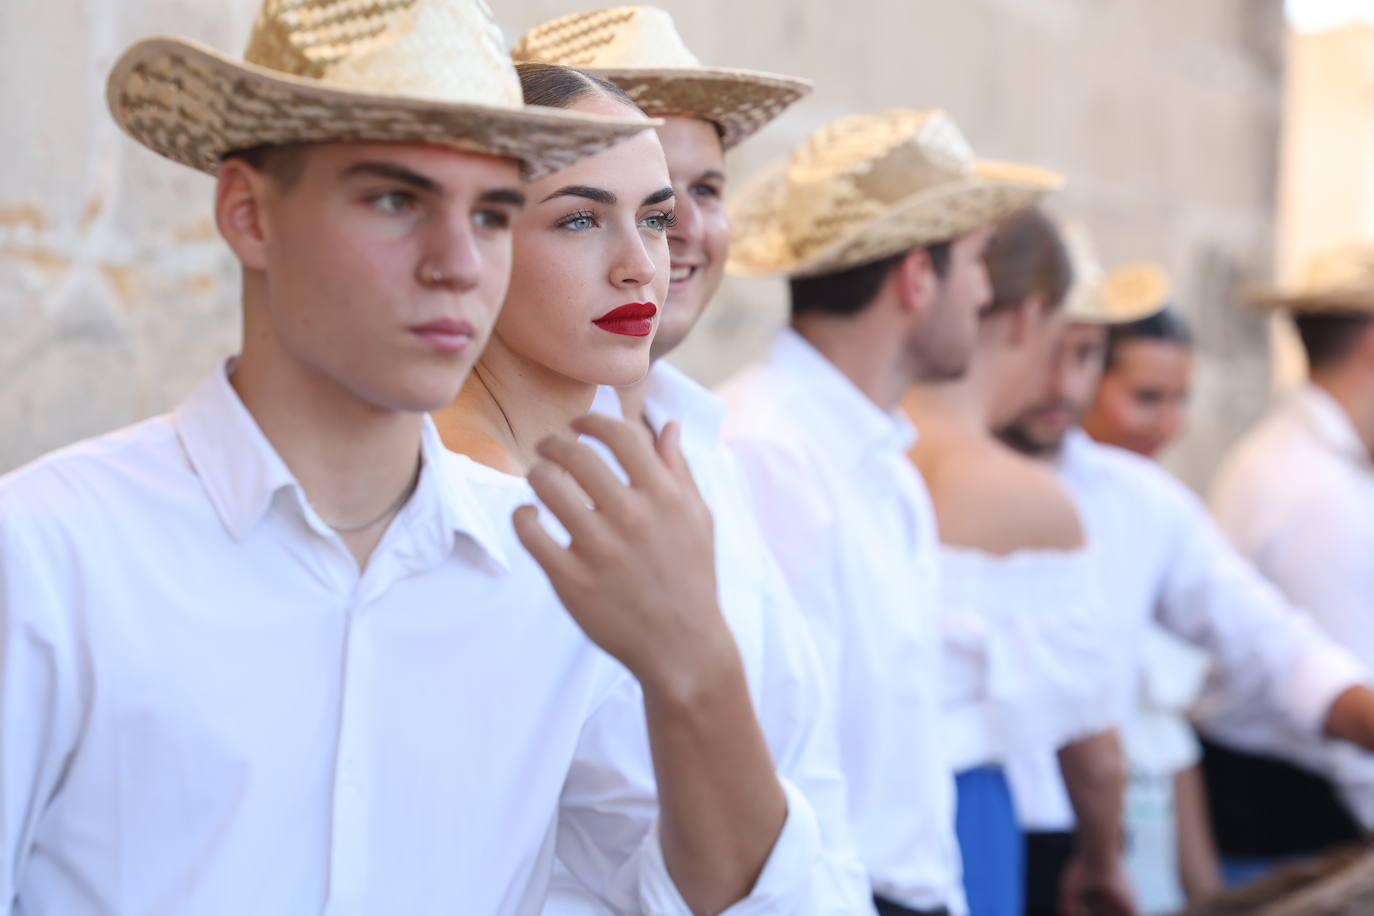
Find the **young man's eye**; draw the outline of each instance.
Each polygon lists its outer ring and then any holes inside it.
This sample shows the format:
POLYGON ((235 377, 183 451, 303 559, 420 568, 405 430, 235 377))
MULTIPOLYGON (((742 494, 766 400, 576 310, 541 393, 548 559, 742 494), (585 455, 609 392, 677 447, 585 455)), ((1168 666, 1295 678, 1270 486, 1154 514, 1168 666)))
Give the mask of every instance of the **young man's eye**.
POLYGON ((566 215, 555 224, 559 228, 566 228, 575 231, 585 231, 596 227, 596 216, 586 210, 566 215))
POLYGON ((641 225, 653 230, 663 232, 671 229, 677 225, 677 219, 675 211, 660 211, 647 216, 641 221, 641 225))
POLYGON ((720 189, 713 185, 704 183, 694 185, 690 188, 690 192, 693 196, 702 198, 713 199, 719 198, 722 195, 720 189))
POLYGON ((386 214, 398 214, 403 213, 413 208, 416 202, 414 195, 408 192, 396 190, 391 190, 376 195, 371 199, 372 205, 386 214))
POLYGON ((508 228, 512 221, 510 214, 502 210, 478 210, 474 215, 474 221, 480 228, 496 230, 502 230, 508 228))

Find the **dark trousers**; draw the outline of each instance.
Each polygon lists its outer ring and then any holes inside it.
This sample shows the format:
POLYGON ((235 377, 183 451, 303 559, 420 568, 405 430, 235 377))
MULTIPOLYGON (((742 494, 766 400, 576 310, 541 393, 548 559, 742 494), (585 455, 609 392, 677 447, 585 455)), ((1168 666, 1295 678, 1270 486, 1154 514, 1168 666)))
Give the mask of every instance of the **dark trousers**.
POLYGON ((918 910, 906 907, 879 897, 875 896, 874 901, 878 916, 949 916, 948 911, 943 908, 936 910, 918 910))
POLYGON ((1071 832, 1031 832, 1026 834, 1026 916, 1058 916, 1059 888, 1061 876, 1074 850, 1074 838, 1071 832))

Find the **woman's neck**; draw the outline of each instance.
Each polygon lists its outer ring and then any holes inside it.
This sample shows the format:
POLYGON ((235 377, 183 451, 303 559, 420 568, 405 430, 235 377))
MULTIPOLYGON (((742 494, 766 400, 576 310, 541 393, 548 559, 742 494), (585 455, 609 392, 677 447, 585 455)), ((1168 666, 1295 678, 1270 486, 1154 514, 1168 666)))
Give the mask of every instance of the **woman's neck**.
POLYGON ((978 372, 976 367, 971 367, 966 375, 956 380, 916 384, 903 396, 902 407, 921 430, 924 438, 928 430, 933 433, 936 428, 947 430, 959 429, 986 435, 989 426, 986 381, 978 372))
POLYGON ((510 351, 494 337, 454 402, 433 415, 446 447, 506 473, 524 477, 539 459, 535 446, 542 438, 554 433, 567 433, 572 420, 587 413, 595 398, 597 386, 569 378, 510 351))

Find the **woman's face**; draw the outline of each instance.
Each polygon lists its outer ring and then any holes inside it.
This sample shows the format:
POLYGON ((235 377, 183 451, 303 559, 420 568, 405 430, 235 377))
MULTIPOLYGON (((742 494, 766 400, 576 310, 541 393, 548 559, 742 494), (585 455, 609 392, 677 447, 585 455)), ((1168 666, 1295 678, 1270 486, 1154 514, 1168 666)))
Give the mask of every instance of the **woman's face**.
POLYGON ((1083 421, 1084 428, 1095 439, 1152 457, 1182 433, 1186 419, 1186 404, 1189 390, 1192 358, 1190 349, 1174 342, 1138 338, 1123 342, 1117 349, 1114 364, 1104 374, 1093 403, 1083 421))
POLYGON ((657 132, 663 148, 675 196, 676 226, 668 232, 672 278, 662 321, 653 344, 653 354, 656 359, 674 350, 691 331, 721 284, 729 245, 729 224, 724 204, 725 179, 724 154, 715 125, 694 117, 668 117, 657 132))
MULTIPOLYGON (((619 386, 635 383, 647 373, 651 344, 660 322, 669 282, 669 231, 673 222, 674 198, 663 153, 655 131, 645 130, 609 149, 526 186, 527 208, 515 224, 512 281, 492 338, 498 346, 553 373, 587 384, 619 386)), ((569 110, 622 117, 628 115, 625 103, 599 94, 578 99, 569 110)))

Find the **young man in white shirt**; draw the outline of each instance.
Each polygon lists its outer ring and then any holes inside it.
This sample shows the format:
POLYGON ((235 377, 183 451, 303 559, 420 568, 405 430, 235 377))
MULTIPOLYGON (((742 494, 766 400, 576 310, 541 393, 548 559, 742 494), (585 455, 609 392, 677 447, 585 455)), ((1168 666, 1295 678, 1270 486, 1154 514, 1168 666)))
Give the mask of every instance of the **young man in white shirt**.
POLYGON ((499 32, 482 0, 432 0, 361 12, 322 0, 289 5, 269 0, 258 17, 244 62, 181 39, 149 39, 129 49, 112 72, 108 99, 119 124, 152 150, 216 175, 215 221, 243 268, 244 347, 172 413, 50 455, 0 480, 0 911, 17 914, 530 914, 541 906, 555 855, 596 883, 613 871, 634 889, 637 912, 715 912, 748 895, 779 832, 778 786, 714 592, 710 525, 670 435, 656 448, 608 417, 594 430, 637 476, 637 486, 596 490, 616 504, 559 513, 567 528, 598 525, 598 550, 558 547, 531 528, 528 511, 516 525, 549 577, 529 575, 531 595, 555 587, 565 604, 525 601, 508 574, 528 562, 507 520, 489 518, 424 413, 451 400, 484 343, 509 281, 510 225, 524 203, 520 177, 559 169, 653 123, 526 110, 499 32), (595 824, 624 777, 582 742, 584 728, 623 676, 586 633, 638 676, 647 699, 661 792, 671 799, 638 849, 601 842, 595 824), (683 509, 682 523, 632 537, 630 519, 683 509))
POLYGON ((938 538, 928 494, 906 455, 915 433, 897 409, 901 397, 916 380, 956 377, 967 369, 980 309, 990 295, 980 253, 996 220, 1035 201, 1058 182, 1037 169, 996 169, 975 160, 955 125, 943 112, 894 110, 842 119, 817 131, 782 162, 748 185, 732 203, 732 265, 741 272, 785 274, 791 281, 792 319, 764 362, 723 389, 730 411, 725 431, 748 474, 760 521, 799 602, 814 628, 835 695, 852 822, 880 914, 966 913, 954 827, 953 776, 942 752, 937 585, 938 538))
MULTIPOLYGON (((1259 303, 1291 314, 1307 358, 1310 381, 1289 393, 1230 451, 1214 482, 1210 501, 1218 523, 1239 551, 1324 630, 1367 664, 1374 663, 1374 629, 1369 611, 1374 604, 1374 532, 1374 247, 1357 244, 1334 247, 1313 257, 1303 287, 1260 298, 1259 303)), ((1261 866, 1264 859, 1309 854, 1356 836, 1374 824, 1374 767, 1368 756, 1335 744, 1304 742, 1233 705, 1215 691, 1204 707, 1208 735, 1225 747, 1209 750, 1209 768, 1232 783, 1244 781, 1249 790, 1291 799, 1303 806, 1279 822, 1275 811, 1269 823, 1240 822, 1237 804, 1226 805, 1217 813, 1223 840, 1243 830, 1251 837, 1263 832, 1269 845, 1244 849, 1261 866), (1340 794, 1334 798, 1320 777, 1330 777, 1340 794), (1289 770, 1283 763, 1293 763, 1316 773, 1289 770)))
MULTIPOLYGON (((1053 464, 1078 501, 1090 543, 1095 544, 1104 564, 1104 582, 1117 616, 1125 682, 1139 680, 1140 648, 1149 622, 1213 655, 1216 675, 1234 696, 1243 698, 1270 720, 1281 720, 1308 742, 1324 734, 1374 748, 1374 701, 1365 667, 1300 614, 1227 542, 1199 500, 1180 482, 1148 458, 1092 441, 1076 424, 1091 402, 1103 367, 1107 324, 1144 317, 1138 312, 1114 313, 1099 296, 1077 296, 1070 302, 1070 320, 1051 359, 1051 370, 1035 404, 1001 432, 1006 442, 1053 464)), ((1010 770, 1025 826, 1032 832, 1028 877, 1033 884, 1054 888, 1067 851, 1065 838, 1073 829, 1072 813, 1052 759, 1018 761, 1010 770)))

